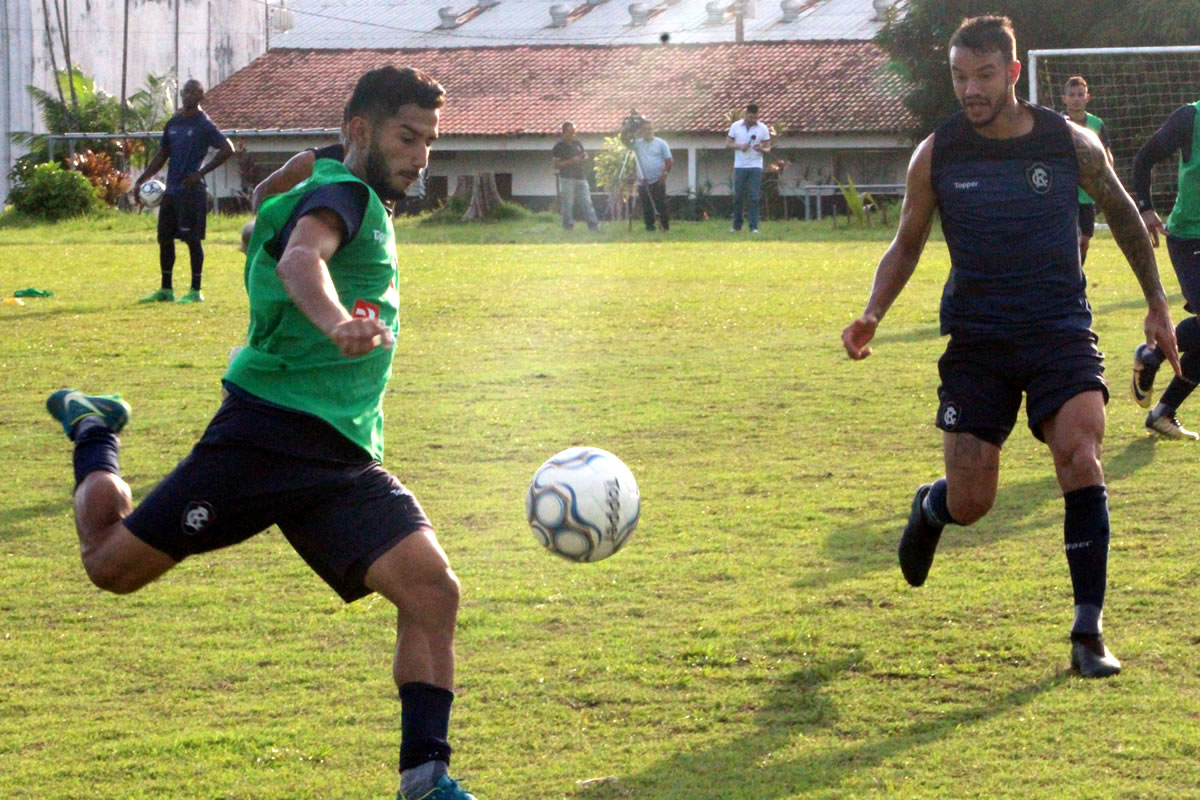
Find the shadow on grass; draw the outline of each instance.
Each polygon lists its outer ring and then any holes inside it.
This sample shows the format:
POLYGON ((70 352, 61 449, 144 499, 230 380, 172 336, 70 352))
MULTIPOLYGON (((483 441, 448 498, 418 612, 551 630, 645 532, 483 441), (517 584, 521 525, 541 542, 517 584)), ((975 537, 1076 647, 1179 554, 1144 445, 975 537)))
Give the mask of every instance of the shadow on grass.
MULTIPOLYGON (((910 508, 907 502, 895 510, 833 531, 827 536, 822 555, 836 562, 838 566, 799 577, 793 584, 796 588, 819 588, 858 578, 878 569, 893 571, 900 580, 895 551, 910 508)), ((1046 476, 1010 485, 1000 484, 996 506, 988 516, 966 529, 952 527, 942 539, 938 554, 990 545, 997 541, 1045 526, 1042 507, 1061 498, 1061 491, 1054 476, 1050 455, 1046 450, 1046 476)), ((1155 441, 1151 436, 1128 442, 1123 449, 1104 459, 1106 481, 1111 482, 1128 478, 1154 461, 1155 441)), ((919 485, 914 478, 913 491, 919 485)))
POLYGON ((910 751, 935 743, 948 736, 971 735, 962 729, 1024 706, 1044 692, 1069 680, 1067 671, 1012 690, 996 699, 948 713, 932 711, 895 732, 833 748, 821 747, 802 757, 791 759, 775 754, 804 737, 806 731, 829 728, 836 723, 837 709, 821 689, 843 673, 852 671, 864 661, 861 651, 796 671, 778 682, 756 711, 751 735, 725 740, 704 750, 676 754, 615 782, 577 789, 577 795, 602 800, 628 797, 691 800, 698 798, 741 797, 762 799, 803 796, 807 793, 836 787, 848 778, 910 751))
MULTIPOLYGON (((47 530, 49 526, 44 526, 40 529, 36 526, 23 530, 18 530, 18 526, 31 521, 54 517, 63 513, 73 513, 73 498, 68 494, 60 498, 38 502, 21 507, 5 509, 4 516, 4 524, 0 529, 0 542, 9 541, 39 533, 39 530, 47 530)), ((136 487, 131 487, 132 494, 135 499, 135 504, 159 483, 155 481, 136 487)))

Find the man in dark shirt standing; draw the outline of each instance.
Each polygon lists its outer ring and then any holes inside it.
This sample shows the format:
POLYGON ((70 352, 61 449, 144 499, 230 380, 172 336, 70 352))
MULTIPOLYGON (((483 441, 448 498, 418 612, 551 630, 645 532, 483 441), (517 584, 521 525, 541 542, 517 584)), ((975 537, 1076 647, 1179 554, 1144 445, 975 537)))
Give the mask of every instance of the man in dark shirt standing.
POLYGON ((144 298, 140 302, 169 302, 174 300, 172 278, 175 259, 175 238, 184 241, 189 249, 192 278, 190 291, 177 302, 185 303, 202 302, 201 285, 204 255, 201 242, 205 237, 207 198, 204 176, 224 163, 233 153, 233 146, 200 107, 205 90, 198 80, 192 79, 185 83, 180 93, 182 107, 165 126, 159 150, 136 182, 134 194, 140 207, 141 201, 136 188, 155 175, 169 161, 165 194, 160 207, 157 236, 160 250, 161 288, 144 298), (204 160, 210 148, 219 152, 205 164, 204 160))
POLYGON ((562 223, 565 230, 571 230, 574 226, 574 214, 576 206, 580 207, 589 228, 593 230, 599 230, 599 222, 592 204, 586 170, 589 157, 582 144, 576 137, 576 129, 570 121, 562 122, 561 137, 552 150, 554 168, 558 170, 559 189, 562 223))
MULTIPOLYGON (((1184 310, 1194 315, 1200 310, 1200 123, 1200 102, 1178 108, 1139 151, 1134 162, 1134 187, 1142 217, 1157 247, 1160 233, 1165 235, 1168 251, 1186 302, 1184 310), (1151 173, 1154 165, 1165 160, 1178 151, 1180 155, 1176 200, 1165 226, 1154 208, 1151 195, 1151 173)), ((1200 435, 1182 427, 1175 412, 1200 382, 1200 319, 1190 315, 1178 325, 1176 334, 1181 355, 1182 376, 1175 377, 1147 417, 1145 426, 1166 439, 1200 440, 1200 435)), ((1161 352, 1141 344, 1135 351, 1132 390, 1134 401, 1145 409, 1151 406, 1155 374, 1163 359, 1161 352)))
POLYGON ((918 146, 910 162, 898 234, 878 265, 867 308, 841 335, 851 359, 866 358, 877 326, 916 268, 937 210, 952 261, 941 304, 941 329, 951 337, 939 364, 940 381, 937 426, 942 429, 946 476, 918 488, 898 550, 903 575, 913 587, 924 584, 944 526, 974 524, 990 510, 997 494, 1001 446, 1014 426, 1025 394, 1029 429, 1049 447, 1065 503, 1064 540, 1074 594, 1071 663, 1085 677, 1104 677, 1119 673, 1120 663, 1105 647, 1101 626, 1110 535, 1107 496, 1100 457, 1107 396, 1077 240, 1078 188, 1083 187, 1099 206, 1139 282, 1149 308, 1144 324, 1147 343, 1155 343, 1179 371, 1175 337, 1149 237, 1135 206, 1118 179, 1096 134, 1047 109, 1017 100, 1014 87, 1021 71, 1010 21, 1005 17, 985 16, 966 20, 950 40, 951 80, 962 109, 918 146))

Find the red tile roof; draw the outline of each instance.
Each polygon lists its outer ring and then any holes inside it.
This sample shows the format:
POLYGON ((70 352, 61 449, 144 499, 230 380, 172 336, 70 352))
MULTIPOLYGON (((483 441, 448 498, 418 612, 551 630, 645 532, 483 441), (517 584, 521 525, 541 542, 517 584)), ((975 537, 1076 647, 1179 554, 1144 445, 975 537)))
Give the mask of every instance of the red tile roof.
POLYGON ((752 99, 760 104, 762 120, 785 127, 789 134, 888 133, 904 130, 913 120, 901 103, 905 83, 889 69, 887 56, 871 42, 837 41, 829 42, 764 42, 652 46, 529 46, 403 50, 272 50, 209 91, 204 106, 220 127, 264 129, 338 127, 343 106, 360 74, 386 63, 419 67, 441 82, 448 92, 440 130, 444 136, 557 135, 562 120, 571 119, 581 133, 613 133, 632 106, 651 118, 659 132, 708 133, 724 128, 726 114, 752 99))

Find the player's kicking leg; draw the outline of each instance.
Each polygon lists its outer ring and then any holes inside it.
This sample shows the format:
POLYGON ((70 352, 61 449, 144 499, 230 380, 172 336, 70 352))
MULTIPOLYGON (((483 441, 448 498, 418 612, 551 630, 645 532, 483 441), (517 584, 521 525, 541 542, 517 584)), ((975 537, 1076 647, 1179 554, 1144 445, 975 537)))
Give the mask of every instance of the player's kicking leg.
POLYGON ((921 586, 927 577, 943 528, 948 524, 971 525, 987 514, 994 502, 998 483, 1000 447, 970 434, 945 432, 943 436, 946 476, 918 488, 910 512, 909 518, 898 548, 900 566, 907 581, 914 586, 921 586))
POLYGON ((423 527, 402 539, 369 567, 364 584, 388 598, 399 610, 393 673, 401 701, 400 791, 397 800, 476 800, 462 788, 448 774, 451 749, 448 740, 449 717, 454 694, 454 632, 459 600, 459 584, 432 530, 423 527))
POLYGON ((1105 424, 1104 395, 1099 391, 1086 391, 1071 398, 1042 425, 1042 433, 1053 455, 1058 482, 1063 491, 1065 507, 1064 528, 1065 549, 1073 588, 1075 617, 1071 631, 1071 665, 1084 677, 1106 677, 1120 673, 1121 664, 1105 646, 1102 628, 1102 612, 1105 593, 1110 532, 1107 498, 1100 455, 1105 424))
POLYGON ((88 396, 74 389, 64 389, 51 394, 46 403, 48 412, 62 424, 65 434, 75 443, 73 458, 76 486, 74 493, 75 518, 83 563, 89 577, 99 588, 119 594, 135 591, 160 576, 178 562, 135 537, 124 527, 123 520, 133 510, 130 488, 120 476, 118 461, 119 445, 117 434, 130 419, 130 407, 117 395, 88 396))

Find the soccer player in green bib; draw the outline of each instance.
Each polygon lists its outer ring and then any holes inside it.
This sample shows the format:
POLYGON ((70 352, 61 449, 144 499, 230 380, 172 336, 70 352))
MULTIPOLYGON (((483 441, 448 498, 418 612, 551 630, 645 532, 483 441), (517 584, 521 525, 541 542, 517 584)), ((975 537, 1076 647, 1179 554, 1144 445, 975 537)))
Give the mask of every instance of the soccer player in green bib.
MULTIPOLYGON (((1067 110, 1065 116, 1073 122, 1091 130, 1099 137, 1111 162, 1111 149, 1105 126, 1101 118, 1085 110, 1091 98, 1089 88, 1085 79, 1080 76, 1071 76, 1065 83, 1062 98, 1067 110)), ((1081 264, 1085 264, 1090 241, 1094 234, 1096 213, 1094 200, 1081 187, 1078 191, 1079 207, 1079 241, 1081 264)))
MULTIPOLYGON (((1200 312, 1200 101, 1179 107, 1144 144, 1135 157, 1133 179, 1137 203, 1154 245, 1158 246, 1160 233, 1165 236, 1169 254, 1185 300, 1185 311, 1193 314, 1179 323, 1176 334, 1181 355, 1182 375, 1174 378, 1145 419, 1146 428, 1164 438, 1191 441, 1200 441, 1200 435, 1183 427, 1175 413, 1200 381, 1200 320, 1194 315, 1200 312), (1177 191, 1173 207, 1165 225, 1155 210, 1151 190, 1151 178, 1154 165, 1168 159, 1179 152, 1177 191)), ((1132 386, 1133 398, 1140 407, 1151 408, 1154 379, 1163 357, 1159 350, 1141 344, 1135 351, 1132 386)))
POLYGON ((424 72, 387 66, 362 75, 346 107, 346 160, 317 159, 311 178, 262 204, 244 270, 250 313, 248 341, 224 374, 225 401, 192 451, 134 510, 129 487, 119 476, 117 434, 129 421, 130 407, 117 395, 87 395, 69 388, 51 394, 46 406, 74 443, 75 513, 83 563, 93 583, 119 595, 140 589, 189 556, 239 543, 275 524, 314 571, 348 603, 377 591, 398 607, 398 624, 393 673, 401 700, 400 800, 474 800, 447 774, 451 754, 448 731, 454 681, 454 633, 460 586, 425 514, 413 494, 382 467, 383 443, 382 397, 390 374, 398 314, 397 257, 388 204, 399 199, 424 166, 437 133, 445 91, 424 72))

